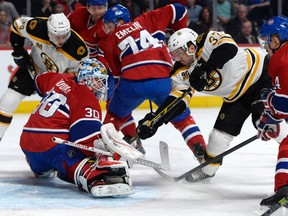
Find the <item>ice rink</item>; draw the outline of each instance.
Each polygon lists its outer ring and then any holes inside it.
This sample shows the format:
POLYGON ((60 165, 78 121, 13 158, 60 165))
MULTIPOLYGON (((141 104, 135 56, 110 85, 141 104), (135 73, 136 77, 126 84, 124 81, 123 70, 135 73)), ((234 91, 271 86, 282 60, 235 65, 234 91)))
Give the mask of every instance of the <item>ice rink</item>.
MULTIPOLYGON (((260 200, 273 193, 274 181, 274 172, 277 156, 278 144, 273 141, 265 142, 257 140, 225 157, 223 164, 215 176, 208 182, 204 182, 191 184, 183 182, 173 183, 168 182, 161 177, 151 168, 139 165, 135 165, 131 170, 134 194, 125 198, 109 198, 97 199, 90 196, 85 192, 78 191, 76 186, 61 181, 56 178, 46 179, 35 179, 29 169, 19 145, 19 138, 23 127, 29 115, 17 114, 7 132, 0 145, 0 214, 5 216, 26 215, 44 216, 49 215, 76 216, 153 216, 247 216, 260 215, 260 200)), ((146 158, 160 163, 159 148, 159 140, 169 143, 169 151, 171 170, 167 173, 174 176, 178 176, 198 165, 191 152, 186 145, 180 134, 171 124, 160 127, 155 136, 143 142, 146 152, 146 158)), ((193 115, 207 141, 219 108, 210 108, 208 109, 191 109, 193 115)), ((241 135, 235 138, 230 148, 257 134, 249 118, 243 127, 241 135)), ((134 112, 134 116, 137 121, 145 115, 148 110, 141 110, 134 112)))

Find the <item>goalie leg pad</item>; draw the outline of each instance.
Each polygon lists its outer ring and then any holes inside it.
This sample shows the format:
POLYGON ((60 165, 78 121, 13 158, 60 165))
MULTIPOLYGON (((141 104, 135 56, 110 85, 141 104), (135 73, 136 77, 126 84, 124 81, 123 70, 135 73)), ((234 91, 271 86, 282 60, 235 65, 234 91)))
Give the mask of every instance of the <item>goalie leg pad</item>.
POLYGON ((81 161, 75 170, 74 175, 74 180, 76 185, 87 192, 96 197, 119 196, 132 194, 132 183, 127 165, 123 162, 110 160, 107 156, 98 156, 97 160, 93 159, 87 158, 81 161))
MULTIPOLYGON (((215 157, 228 149, 230 144, 234 137, 233 136, 221 131, 217 130, 218 129, 213 129, 210 134, 209 137, 209 139, 205 154, 206 156, 204 160, 209 160, 209 157, 215 157)), ((207 166, 202 168, 202 171, 208 175, 211 176, 215 175, 218 169, 221 164, 221 160, 220 162, 207 165, 207 166)))

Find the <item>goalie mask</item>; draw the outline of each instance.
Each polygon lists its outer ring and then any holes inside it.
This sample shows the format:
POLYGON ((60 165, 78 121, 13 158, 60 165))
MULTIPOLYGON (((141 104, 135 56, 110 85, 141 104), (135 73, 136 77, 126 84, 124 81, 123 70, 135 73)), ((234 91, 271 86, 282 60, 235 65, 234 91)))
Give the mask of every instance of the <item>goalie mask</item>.
POLYGON ((80 84, 85 85, 91 89, 99 100, 102 98, 107 91, 108 87, 108 75, 107 71, 105 67, 102 63, 95 59, 88 59, 86 60, 80 64, 77 77, 77 82, 80 84))
POLYGON ((69 20, 66 17, 63 13, 58 13, 60 14, 53 14, 48 18, 47 25, 49 40, 57 47, 62 47, 66 41, 67 41, 71 34, 71 29, 69 20))

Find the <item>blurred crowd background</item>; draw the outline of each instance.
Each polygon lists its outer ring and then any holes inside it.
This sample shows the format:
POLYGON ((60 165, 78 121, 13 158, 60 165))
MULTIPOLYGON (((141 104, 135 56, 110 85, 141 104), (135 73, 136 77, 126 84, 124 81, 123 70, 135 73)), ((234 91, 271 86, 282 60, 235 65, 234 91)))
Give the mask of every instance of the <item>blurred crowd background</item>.
MULTIPOLYGON (((131 15, 131 19, 133 19, 141 14, 165 5, 171 3, 179 3, 187 7, 188 13, 188 26, 198 33, 207 32, 211 30, 224 31, 232 36, 238 44, 258 44, 257 34, 258 28, 268 19, 273 16, 280 15, 288 16, 288 0, 109 0, 109 7, 119 3, 127 7, 131 15)), ((10 24, 20 16, 34 16, 48 17, 53 13, 58 13, 62 12, 67 15, 78 7, 86 6, 86 0, 20 0, 0 0, 0 48, 10 48, 9 38, 10 34, 10 24)), ((167 30, 167 39, 169 36, 169 30, 167 30)), ((29 46, 29 41, 26 45, 29 46)))

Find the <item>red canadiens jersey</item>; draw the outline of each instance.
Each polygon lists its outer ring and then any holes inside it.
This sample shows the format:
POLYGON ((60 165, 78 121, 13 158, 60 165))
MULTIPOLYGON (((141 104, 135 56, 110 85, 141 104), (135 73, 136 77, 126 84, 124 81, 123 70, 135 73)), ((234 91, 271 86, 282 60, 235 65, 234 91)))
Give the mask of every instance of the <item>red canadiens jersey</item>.
POLYGON ((176 30, 187 27, 187 10, 181 4, 171 4, 164 7, 145 13, 138 17, 132 22, 122 25, 113 31, 109 36, 106 42, 110 46, 105 46, 104 51, 106 59, 112 71, 114 77, 117 78, 121 77, 132 80, 140 80, 144 79, 169 77, 170 70, 172 69, 172 61, 166 45, 165 44, 165 32, 167 27, 169 26, 176 30))
MULTIPOLYGON (((89 49, 89 54, 91 58, 94 58, 99 56, 103 57, 103 53, 99 48, 99 41, 107 37, 108 36, 104 29, 103 23, 102 19, 100 20, 96 23, 90 26, 89 24, 91 21, 91 17, 86 6, 85 8, 84 6, 77 9, 70 14, 69 14, 68 18, 70 22, 72 30, 73 29, 74 30, 83 38, 87 45, 89 49)), ((104 64, 105 62, 100 61, 104 64)))
POLYGON ((288 68, 288 43, 284 45, 278 50, 274 53, 270 60, 268 68, 269 74, 270 75, 272 79, 272 83, 275 89, 275 93, 271 98, 270 103, 272 111, 276 117, 281 118, 288 118, 288 68))
POLYGON ((89 146, 93 146, 93 141, 100 137, 101 118, 102 120, 101 109, 99 103, 92 91, 85 86, 76 83, 72 74, 59 74, 50 72, 39 75, 35 78, 35 86, 38 93, 43 98, 37 108, 34 110, 24 128, 21 137, 20 144, 22 149, 32 152, 43 152, 53 148, 56 144, 52 142, 52 137, 56 136, 63 139, 81 143, 89 146))

